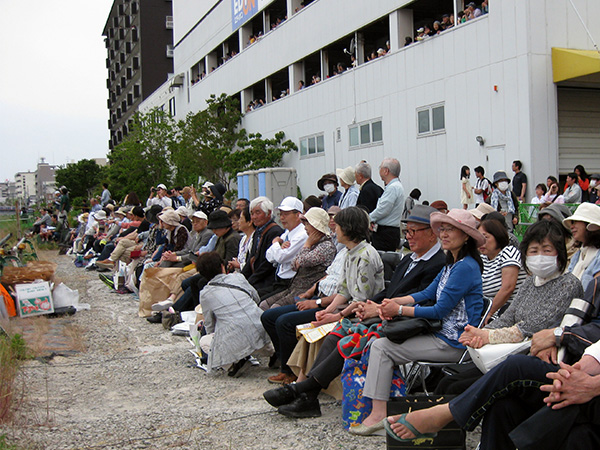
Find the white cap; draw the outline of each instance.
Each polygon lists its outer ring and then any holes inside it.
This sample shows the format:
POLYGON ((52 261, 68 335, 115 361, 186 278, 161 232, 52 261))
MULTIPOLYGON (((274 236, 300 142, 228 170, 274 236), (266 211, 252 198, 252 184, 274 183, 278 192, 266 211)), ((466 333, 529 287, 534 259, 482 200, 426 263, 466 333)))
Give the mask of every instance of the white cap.
POLYGON ((163 184, 162 183, 158 185, 157 188, 158 189, 162 189, 167 190, 167 187, 163 184))
POLYGON ((291 211, 295 210, 301 213, 304 211, 304 206, 301 200, 295 197, 291 196, 284 198, 278 208, 279 210, 284 211, 291 211))
POLYGON ((200 211, 195 211, 192 216, 200 219, 208 220, 208 218, 206 214, 204 212, 200 211))

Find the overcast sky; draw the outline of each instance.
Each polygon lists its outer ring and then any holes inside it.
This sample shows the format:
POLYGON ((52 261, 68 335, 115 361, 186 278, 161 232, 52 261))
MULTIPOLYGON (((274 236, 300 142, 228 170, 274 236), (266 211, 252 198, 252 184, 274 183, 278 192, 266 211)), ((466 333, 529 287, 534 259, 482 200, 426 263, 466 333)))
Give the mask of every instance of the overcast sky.
POLYGON ((106 82, 107 70, 105 66, 106 53, 102 33, 113 0, 0 0, 0 144, 2 159, 0 166, 0 180, 13 179, 16 172, 29 170, 35 171, 37 163, 42 156, 51 164, 62 165, 69 161, 107 156, 109 138, 106 82))

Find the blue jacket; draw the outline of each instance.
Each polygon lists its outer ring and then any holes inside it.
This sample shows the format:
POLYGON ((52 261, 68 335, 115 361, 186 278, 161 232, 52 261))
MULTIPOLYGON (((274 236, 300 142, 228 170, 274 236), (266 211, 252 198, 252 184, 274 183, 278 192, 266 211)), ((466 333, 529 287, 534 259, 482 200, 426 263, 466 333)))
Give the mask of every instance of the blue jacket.
MULTIPOLYGON (((600 250, 594 259, 585 270, 581 278, 581 283, 585 292, 587 287, 594 277, 594 275, 600 271, 600 250)), ((580 250, 578 250, 573 256, 567 271, 571 272, 577 263, 580 257, 580 250)))
POLYGON ((472 257, 468 256, 450 266, 445 266, 432 283, 424 290, 412 295, 416 303, 414 313, 415 317, 443 320, 443 329, 435 335, 455 348, 465 348, 457 341, 467 324, 478 327, 483 311, 483 301, 481 272, 478 264, 472 257), (438 286, 442 280, 447 269, 449 270, 446 283, 441 292, 437 295, 438 286), (436 299, 436 303, 432 306, 419 306, 419 302, 436 299), (459 304, 464 300, 464 308, 459 304))

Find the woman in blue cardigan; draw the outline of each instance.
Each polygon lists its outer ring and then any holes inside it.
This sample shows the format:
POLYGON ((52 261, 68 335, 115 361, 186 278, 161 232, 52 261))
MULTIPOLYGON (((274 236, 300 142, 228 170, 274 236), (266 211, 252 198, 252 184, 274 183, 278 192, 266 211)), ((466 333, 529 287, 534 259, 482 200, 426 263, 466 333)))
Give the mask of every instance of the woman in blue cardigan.
POLYGON ((369 435, 383 429, 383 421, 386 416, 386 406, 389 396, 393 370, 395 366, 417 360, 455 363, 461 356, 466 348, 458 341, 466 325, 478 326, 483 312, 482 277, 483 264, 477 249, 485 243, 485 238, 476 228, 476 221, 470 213, 464 210, 454 209, 447 214, 439 213, 431 213, 431 227, 440 239, 442 247, 447 253, 447 264, 428 288, 413 295, 384 300, 380 307, 380 317, 388 320, 395 316, 418 317, 442 320, 442 329, 435 334, 421 335, 411 338, 399 345, 385 338, 378 339, 372 343, 363 396, 373 399, 372 411, 362 424, 351 427, 350 432, 354 434, 369 435), (434 306, 423 306, 432 302, 434 306))

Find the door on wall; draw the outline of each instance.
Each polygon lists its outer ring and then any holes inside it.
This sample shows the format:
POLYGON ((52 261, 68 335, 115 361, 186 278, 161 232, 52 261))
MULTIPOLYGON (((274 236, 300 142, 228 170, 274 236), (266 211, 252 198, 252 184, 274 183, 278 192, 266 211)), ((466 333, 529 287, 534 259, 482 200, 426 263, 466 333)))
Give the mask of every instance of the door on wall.
POLYGON ((559 174, 564 175, 573 171, 574 167, 579 164, 583 165, 588 174, 600 172, 600 88, 575 88, 559 87, 557 91, 558 95, 558 123, 559 145, 559 174))
POLYGON ((500 171, 505 171, 509 177, 511 175, 507 171, 505 160, 505 145, 496 145, 494 146, 490 146, 486 148, 487 152, 486 159, 487 166, 486 167, 486 177, 491 181, 493 181, 493 176, 495 172, 500 171))

